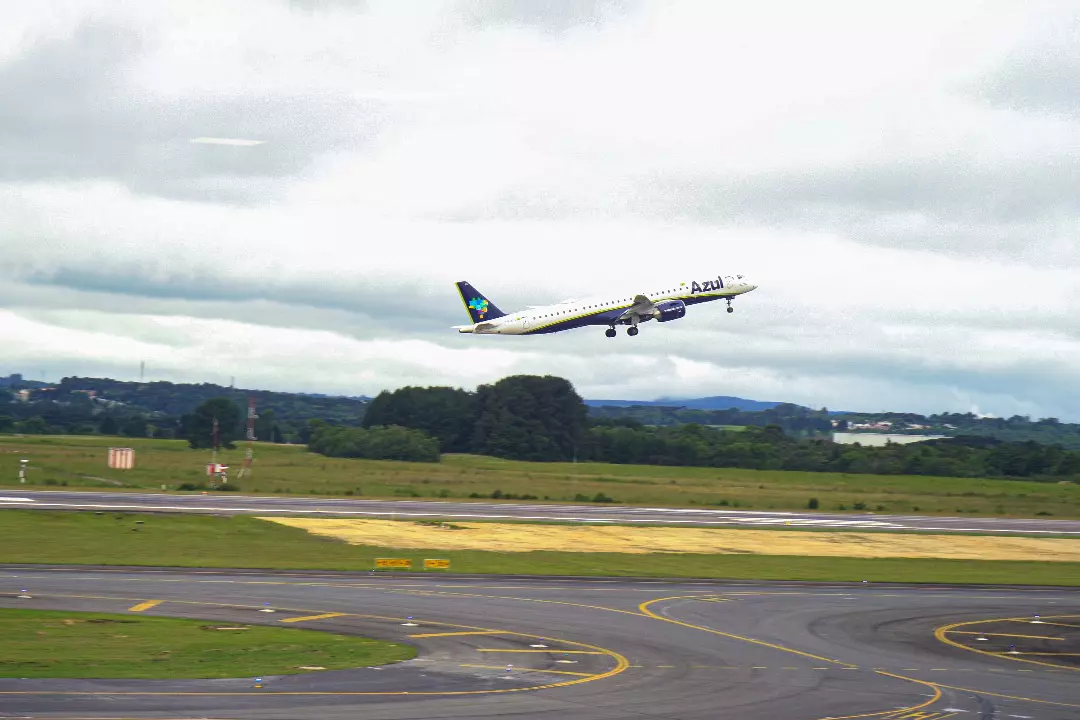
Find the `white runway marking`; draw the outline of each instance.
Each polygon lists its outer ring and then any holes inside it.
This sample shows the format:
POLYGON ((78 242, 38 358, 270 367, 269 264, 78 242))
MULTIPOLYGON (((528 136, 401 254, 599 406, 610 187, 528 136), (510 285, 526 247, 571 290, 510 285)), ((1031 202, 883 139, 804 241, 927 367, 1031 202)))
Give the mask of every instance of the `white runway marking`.
POLYGON ((963 518, 902 516, 816 516, 793 512, 635 507, 603 507, 514 504, 469 506, 449 501, 354 501, 338 499, 250 497, 225 498, 205 495, 188 496, 147 493, 118 494, 102 493, 84 493, 88 502, 64 496, 63 491, 33 491, 41 500, 18 495, 4 496, 0 490, 0 502, 33 504, 35 508, 54 508, 122 512, 181 512, 280 515, 401 519, 424 518, 558 522, 602 525, 650 525, 708 527, 806 527, 836 530, 911 530, 927 532, 1080 536, 1074 524, 1035 528, 1031 524, 1039 521, 1021 521, 1027 526, 1017 527, 1018 521, 992 518, 983 523, 963 518), (65 499, 43 500, 58 495, 65 499), (515 514, 527 509, 531 514, 515 514))

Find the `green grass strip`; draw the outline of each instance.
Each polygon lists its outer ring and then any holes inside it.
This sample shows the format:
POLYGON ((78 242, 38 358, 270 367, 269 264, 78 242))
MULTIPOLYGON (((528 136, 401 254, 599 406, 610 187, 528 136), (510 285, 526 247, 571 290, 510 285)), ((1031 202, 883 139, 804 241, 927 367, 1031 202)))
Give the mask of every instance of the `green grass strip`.
POLYGON ((108 513, 104 514, 0 510, 0 563, 137 565, 184 567, 337 570, 371 570, 376 557, 409 557, 419 569, 424 558, 448 558, 454 573, 604 576, 626 576, 931 583, 970 583, 1080 586, 1080 563, 887 558, 878 559, 758 555, 682 554, 648 554, 537 552, 522 553, 399 549, 350 545, 342 541, 314 536, 301 530, 242 516, 228 517, 108 513))
MULTIPOLYGON (((969 478, 636 465, 519 462, 474 455, 444 455, 440 463, 416 463, 323 457, 301 447, 256 443, 254 471, 238 478, 246 446, 219 453, 218 460, 232 468, 230 483, 243 493, 376 498, 420 498, 466 500, 532 498, 542 502, 583 502, 605 497, 626 505, 799 511, 815 505, 823 512, 867 511, 886 514, 1080 518, 1080 485, 1064 479, 1056 482, 969 478)), ((178 489, 205 485, 209 451, 189 449, 185 441, 91 436, 0 436, 0 486, 34 488, 178 489), (135 469, 121 470, 107 468, 108 447, 120 444, 135 449, 135 469), (18 482, 19 459, 29 459, 26 486, 18 482)))
POLYGON ((133 615, 79 612, 0 609, 0 677, 37 678, 155 679, 224 678, 303 673, 301 666, 321 667, 328 670, 386 664, 415 657, 415 650, 407 645, 301 629, 249 626, 240 623, 214 622, 133 615), (245 630, 217 630, 220 626, 245 630))

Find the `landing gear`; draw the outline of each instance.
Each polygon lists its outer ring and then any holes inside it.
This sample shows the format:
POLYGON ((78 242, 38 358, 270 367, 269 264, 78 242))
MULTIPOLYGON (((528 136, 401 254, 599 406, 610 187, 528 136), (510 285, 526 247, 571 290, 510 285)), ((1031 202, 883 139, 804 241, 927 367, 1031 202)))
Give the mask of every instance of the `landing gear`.
POLYGON ((627 334, 630 336, 636 336, 639 332, 638 328, 636 326, 632 326, 627 329, 627 334))
POLYGON ((606 337, 611 338, 615 337, 616 335, 616 331, 614 327, 608 328, 605 332, 606 337))
POLYGON ((727 312, 729 313, 733 313, 734 309, 731 304, 732 303, 732 299, 731 298, 727 298, 727 312))

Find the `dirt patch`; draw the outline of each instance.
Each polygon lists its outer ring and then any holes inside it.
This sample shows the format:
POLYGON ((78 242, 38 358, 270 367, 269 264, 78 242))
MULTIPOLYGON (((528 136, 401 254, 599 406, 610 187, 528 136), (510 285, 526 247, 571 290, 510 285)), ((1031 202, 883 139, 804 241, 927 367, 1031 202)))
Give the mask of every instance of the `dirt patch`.
POLYGON ((557 526, 489 523, 460 523, 461 530, 451 533, 432 525, 382 520, 287 518, 260 518, 352 544, 407 549, 476 550, 507 552, 553 551, 568 552, 746 554, 823 556, 874 558, 897 557, 1080 562, 1080 540, 1040 538, 837 532, 799 532, 729 529, 604 526, 557 526))

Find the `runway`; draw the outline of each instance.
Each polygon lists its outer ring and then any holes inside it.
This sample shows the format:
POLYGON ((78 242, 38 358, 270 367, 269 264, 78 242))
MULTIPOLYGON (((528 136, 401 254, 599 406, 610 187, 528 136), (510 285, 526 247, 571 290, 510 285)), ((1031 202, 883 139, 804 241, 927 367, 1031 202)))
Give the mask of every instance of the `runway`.
POLYGON ((1039 535, 1080 535, 1080 520, 957 517, 764 511, 580 505, 402 500, 363 500, 340 498, 303 498, 225 494, 187 494, 78 491, 53 491, 0 489, 0 507, 49 510, 62 509, 220 514, 307 515, 350 517, 552 521, 578 523, 659 524, 707 527, 722 526, 786 526, 840 530, 845 529, 911 530, 945 532, 1012 533, 1039 535))
POLYGON ((974 588, 745 582, 522 579, 376 576, 364 573, 18 568, 0 568, 0 606, 161 614, 235 623, 261 623, 367 635, 412 643, 420 649, 417 659, 392 666, 286 676, 228 680, 130 681, 0 679, 0 717, 59 718, 373 719, 514 717, 523 720, 604 720, 617 718, 777 720, 823 718, 1062 720, 1080 718, 1080 593, 1054 588, 974 588))

